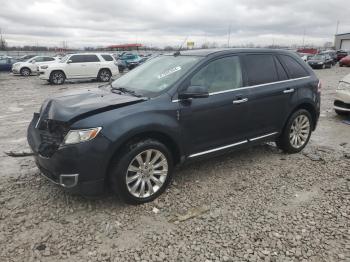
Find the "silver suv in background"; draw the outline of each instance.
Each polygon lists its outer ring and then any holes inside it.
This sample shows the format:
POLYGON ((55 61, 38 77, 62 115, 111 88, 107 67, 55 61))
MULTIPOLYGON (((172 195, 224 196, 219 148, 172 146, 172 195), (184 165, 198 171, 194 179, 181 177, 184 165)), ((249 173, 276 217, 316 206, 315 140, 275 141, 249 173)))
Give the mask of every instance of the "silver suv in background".
POLYGON ((53 84, 63 84, 65 80, 82 79, 96 79, 102 82, 108 82, 114 76, 119 74, 118 66, 115 60, 112 55, 108 54, 90 53, 81 53, 77 54, 70 54, 65 56, 59 62, 51 64, 47 66, 40 66, 38 69, 40 79, 46 80, 53 84))

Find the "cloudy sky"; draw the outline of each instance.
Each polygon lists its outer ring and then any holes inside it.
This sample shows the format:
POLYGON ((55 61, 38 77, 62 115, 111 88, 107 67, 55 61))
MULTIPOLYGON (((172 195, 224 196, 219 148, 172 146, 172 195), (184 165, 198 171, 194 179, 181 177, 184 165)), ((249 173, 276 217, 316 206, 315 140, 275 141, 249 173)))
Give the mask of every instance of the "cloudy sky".
POLYGON ((9 45, 39 45, 58 46, 62 45, 62 41, 67 41, 69 47, 100 46, 107 46, 111 44, 132 43, 137 42, 154 46, 179 45, 187 36, 199 46, 206 42, 216 42, 220 45, 226 44, 228 40, 228 32, 231 27, 230 45, 244 45, 250 43, 261 45, 280 44, 290 45, 294 44, 301 45, 303 41, 303 35, 305 31, 305 44, 323 45, 326 41, 333 41, 338 19, 339 21, 339 33, 350 32, 350 5, 349 0, 170 0, 32 0, 0 0, 0 27, 9 45))

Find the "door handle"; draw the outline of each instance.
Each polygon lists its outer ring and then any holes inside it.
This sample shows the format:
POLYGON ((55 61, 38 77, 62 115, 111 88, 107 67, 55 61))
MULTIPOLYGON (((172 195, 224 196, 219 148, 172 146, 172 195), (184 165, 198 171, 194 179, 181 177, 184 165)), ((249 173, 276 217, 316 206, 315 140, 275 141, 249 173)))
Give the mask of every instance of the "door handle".
POLYGON ((286 94, 287 93, 292 93, 296 90, 293 88, 289 88, 291 89, 287 89, 282 92, 286 94))
POLYGON ((87 65, 83 64, 80 66, 84 67, 87 65))
POLYGON ((238 104, 243 103, 248 101, 248 98, 243 98, 241 99, 233 100, 232 104, 233 103, 234 104, 238 104))

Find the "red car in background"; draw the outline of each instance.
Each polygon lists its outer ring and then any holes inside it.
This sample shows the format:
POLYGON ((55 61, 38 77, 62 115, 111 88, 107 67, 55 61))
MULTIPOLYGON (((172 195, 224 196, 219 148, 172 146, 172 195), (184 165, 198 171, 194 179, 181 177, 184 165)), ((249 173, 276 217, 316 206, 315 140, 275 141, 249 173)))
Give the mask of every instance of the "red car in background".
POLYGON ((340 67, 345 66, 350 66, 350 55, 346 56, 339 61, 339 65, 340 67))
POLYGON ((349 54, 347 52, 342 50, 338 50, 337 52, 336 50, 337 60, 339 61, 343 58, 347 56, 349 54))

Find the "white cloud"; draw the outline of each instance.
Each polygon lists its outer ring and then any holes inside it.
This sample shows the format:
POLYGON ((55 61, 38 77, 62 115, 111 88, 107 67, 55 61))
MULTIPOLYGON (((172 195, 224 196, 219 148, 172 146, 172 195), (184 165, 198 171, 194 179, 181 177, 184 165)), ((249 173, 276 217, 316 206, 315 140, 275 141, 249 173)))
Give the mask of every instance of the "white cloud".
POLYGON ((24 45, 37 43, 44 45, 58 45, 63 41, 67 41, 70 46, 77 47, 114 44, 132 42, 139 42, 149 45, 161 46, 170 45, 177 45, 188 35, 197 45, 201 45, 204 41, 216 42, 220 44, 226 43, 229 25, 231 25, 231 45, 237 45, 251 43, 261 45, 274 44, 301 44, 305 29, 305 43, 322 44, 326 41, 333 41, 337 19, 340 21, 340 32, 350 32, 350 20, 348 0, 296 0, 292 1, 274 0, 177 0, 168 1, 162 0, 145 1, 139 0, 98 0, 34 0, 30 1, 20 0, 12 1, 0 0, 0 25, 10 45, 24 45))

